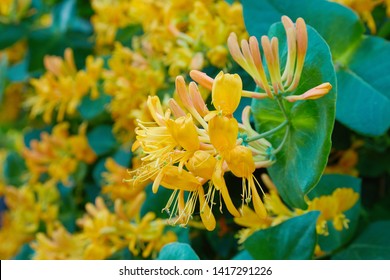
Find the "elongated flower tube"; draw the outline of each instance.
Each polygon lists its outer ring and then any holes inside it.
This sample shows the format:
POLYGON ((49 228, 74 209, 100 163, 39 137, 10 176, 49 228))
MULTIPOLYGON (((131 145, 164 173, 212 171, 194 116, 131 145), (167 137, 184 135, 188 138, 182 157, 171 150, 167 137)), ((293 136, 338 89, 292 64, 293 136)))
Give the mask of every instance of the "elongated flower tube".
POLYGON ((320 85, 315 87, 300 95, 295 95, 287 96, 284 98, 290 102, 294 102, 300 100, 313 100, 318 99, 322 97, 328 93, 332 88, 331 84, 329 83, 324 83, 320 85))
MULTIPOLYGON (((258 86, 271 98, 275 95, 286 92, 291 92, 298 86, 305 59, 308 43, 306 25, 302 18, 298 18, 295 25, 287 16, 282 16, 282 22, 286 31, 288 51, 286 63, 283 72, 280 64, 279 53, 279 43, 276 37, 270 39, 266 36, 261 36, 261 44, 263 51, 265 61, 262 60, 259 44, 255 36, 251 36, 248 41, 244 40, 241 41, 241 48, 238 42, 237 36, 232 32, 228 39, 228 47, 233 58, 244 70, 250 74, 258 86), (268 73, 265 71, 264 62, 267 64, 268 73)), ((260 94, 257 98, 264 98, 260 94)), ((255 95, 250 97, 257 97, 255 95)))

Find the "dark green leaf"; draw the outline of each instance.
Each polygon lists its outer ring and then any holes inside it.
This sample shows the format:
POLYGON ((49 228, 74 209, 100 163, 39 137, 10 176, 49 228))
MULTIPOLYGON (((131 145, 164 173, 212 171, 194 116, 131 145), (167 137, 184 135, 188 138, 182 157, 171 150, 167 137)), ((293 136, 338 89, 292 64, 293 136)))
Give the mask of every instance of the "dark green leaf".
POLYGON ((87 137, 89 144, 93 150, 97 155, 101 155, 105 154, 109 152, 115 148, 117 144, 116 140, 112 132, 112 127, 108 125, 101 125, 94 128, 94 129, 87 133, 87 137))
POLYGON ((369 225, 363 233, 346 249, 335 255, 333 259, 363 260, 390 260, 390 221, 379 221, 369 225))
MULTIPOLYGON (((361 207, 360 198, 355 205, 344 213, 349 222, 349 228, 338 231, 334 228, 332 222, 327 223, 329 234, 328 236, 319 235, 317 239, 322 251, 329 253, 339 248, 344 245, 352 239, 356 231, 358 224, 361 207)), ((312 191, 308 193, 308 197, 311 199, 325 195, 331 195, 337 188, 350 188, 360 195, 361 191, 361 179, 346 175, 330 174, 323 176, 317 185, 312 191)))
POLYGON ((169 218, 169 214, 161 210, 165 208, 165 207, 172 193, 172 190, 160 187, 155 195, 152 191, 152 185, 148 185, 145 190, 146 194, 146 199, 141 208, 141 216, 144 216, 146 213, 151 212, 155 213, 157 217, 165 218, 169 218))
POLYGON ((199 260, 199 258, 189 244, 175 242, 166 245, 162 248, 157 259, 160 260, 199 260))
MULTIPOLYGON (((334 87, 327 95, 317 100, 310 100, 292 103, 282 100, 286 109, 287 114, 291 122, 289 134, 283 148, 276 156, 276 163, 269 168, 269 172, 281 195, 288 205, 297 208, 305 208, 304 195, 313 188, 319 180, 326 165, 331 146, 331 135, 335 119, 336 85, 335 74, 329 49, 325 42, 314 29, 308 27, 309 46, 299 86, 292 94, 301 94, 318 85, 328 81, 334 87)), ((280 125, 285 119, 276 101, 269 99, 253 100, 252 107, 256 128, 259 133, 266 132, 280 125)), ((272 25, 270 35, 279 37, 280 49, 286 51, 284 29, 281 24, 272 25)), ((285 134, 285 128, 272 135, 269 139, 274 147, 278 147, 285 134)), ((281 62, 284 66, 285 52, 281 62)))
POLYGON ((309 212, 303 215, 295 217, 288 220, 279 225, 255 232, 244 243, 244 247, 251 255, 255 259, 285 260, 288 259, 312 259, 313 254, 316 243, 316 222, 320 212, 309 212))
POLYGON ((111 98, 110 96, 103 94, 101 94, 97 99, 93 99, 92 100, 90 96, 85 96, 82 100, 78 108, 78 110, 84 120, 90 120, 98 116, 104 112, 107 105, 110 102, 111 98))
POLYGON ((3 172, 6 185, 7 184, 15 186, 20 186, 23 182, 23 178, 22 174, 26 171, 26 168, 24 160, 22 156, 15 152, 10 152, 4 161, 3 166, 3 172))
POLYGON ((142 34, 143 30, 141 25, 130 25, 128 26, 127 26, 118 30, 116 34, 116 38, 115 41, 117 41, 126 46, 131 46, 131 44, 133 36, 140 35, 142 34))
POLYGON ((1 33, 0 40, 0 50, 9 47, 25 36, 27 31, 26 26, 25 26, 21 24, 6 24, 0 23, 0 35, 1 33))
POLYGON ((358 132, 368 135, 377 136, 385 133, 390 128, 390 70, 390 62, 388 58, 390 55, 390 43, 383 39, 371 36, 366 36, 352 54, 351 53, 344 65, 337 71, 337 75, 339 88, 339 93, 337 103, 337 119, 347 126, 358 132))

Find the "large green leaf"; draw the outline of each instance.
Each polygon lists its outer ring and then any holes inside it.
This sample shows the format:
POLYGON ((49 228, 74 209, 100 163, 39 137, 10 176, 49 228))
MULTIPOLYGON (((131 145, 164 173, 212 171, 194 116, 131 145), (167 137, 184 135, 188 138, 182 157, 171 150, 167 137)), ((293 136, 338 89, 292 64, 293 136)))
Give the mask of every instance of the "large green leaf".
POLYGON ((337 103, 337 119, 344 124, 356 131, 368 135, 377 136, 385 133, 390 128, 390 70, 390 59, 390 43, 381 38, 370 36, 365 36, 358 47, 343 61, 344 65, 340 65, 337 74, 339 89, 339 93, 337 103))
MULTIPOLYGON (((344 245, 352 239, 356 231, 358 224, 361 207, 360 198, 355 205, 344 213, 349 222, 349 228, 338 231, 334 228, 332 222, 327 223, 329 235, 325 236, 321 235, 318 236, 318 243, 320 246, 321 250, 327 253, 334 251, 344 245)), ((325 195, 331 195, 337 188, 351 188, 355 192, 359 194, 361 193, 361 179, 346 175, 332 174, 328 174, 323 176, 315 188, 310 192, 308 194, 309 199, 313 199, 325 195)))
POLYGON ((113 150, 117 145, 117 143, 112 131, 112 127, 108 125, 101 125, 94 128, 94 129, 87 133, 87 137, 89 145, 90 145, 94 152, 98 155, 102 155, 107 153, 113 150))
POLYGON ((375 222, 369 225, 366 229, 348 248, 340 252, 334 256, 334 259, 366 260, 378 260, 382 259, 389 260, 390 258, 390 241, 389 237, 390 233, 390 221, 381 221, 375 222))
POLYGON ((314 211, 290 219, 279 225, 256 232, 247 239, 244 243, 244 247, 254 259, 271 259, 275 260, 296 259, 310 259, 312 258, 316 243, 316 222, 320 212, 314 211))
POLYGON ((390 66, 388 58, 390 53, 390 43, 380 38, 369 36, 363 36, 364 27, 356 14, 351 10, 339 4, 322 0, 307 1, 303 0, 286 1, 282 0, 245 0, 243 3, 245 24, 250 34, 258 36, 263 35, 272 23, 279 20, 282 15, 287 15, 294 20, 298 17, 304 18, 307 23, 315 28, 327 42, 330 47, 332 55, 338 70, 338 85, 337 120, 352 129, 360 133, 373 136, 381 135, 389 129, 390 125, 390 102, 389 98, 390 74, 387 70, 390 66), (261 17, 261 21, 256 20, 261 17))
POLYGON ((0 50, 9 47, 21 39, 26 35, 27 29, 25 24, 8 24, 0 23, 0 35, 1 33, 0 40, 0 50))
POLYGON ((176 242, 165 245, 162 249, 159 254, 158 259, 161 260, 199 260, 199 258, 195 252, 191 247, 189 244, 188 244, 176 242))
MULTIPOLYGON (((335 74, 328 46, 315 30, 308 26, 308 50, 300 83, 294 94, 300 94, 324 82, 330 82, 334 88, 325 96, 317 100, 310 100, 292 103, 282 100, 286 109, 287 114, 290 120, 290 131, 282 150, 276 154, 276 163, 269 168, 269 172, 283 199, 291 206, 297 208, 305 208, 304 195, 313 188, 319 180, 326 165, 331 146, 331 135, 335 118, 336 86, 335 74)), ((285 120, 281 110, 275 100, 267 99, 263 100, 253 100, 252 107, 256 127, 259 133, 268 131, 278 126, 285 120)), ((281 23, 272 26, 269 34, 279 38, 281 49, 286 52, 285 41, 285 33, 281 23)), ((268 137, 274 147, 278 147, 284 137, 285 128, 268 137)), ((282 55, 282 65, 284 65, 286 53, 282 55)))

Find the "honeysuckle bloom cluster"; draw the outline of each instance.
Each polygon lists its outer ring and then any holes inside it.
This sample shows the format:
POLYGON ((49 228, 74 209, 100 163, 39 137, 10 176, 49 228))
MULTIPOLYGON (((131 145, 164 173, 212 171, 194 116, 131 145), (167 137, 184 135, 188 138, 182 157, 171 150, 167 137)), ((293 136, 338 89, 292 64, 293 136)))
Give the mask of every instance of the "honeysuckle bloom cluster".
MULTIPOLYGON (((220 72, 215 79, 211 81, 212 95, 212 101, 216 110, 210 111, 203 100, 196 83, 192 81, 187 88, 184 80, 180 75, 176 79, 176 90, 181 100, 182 107, 173 99, 169 100, 169 109, 164 110, 158 96, 149 96, 147 103, 153 122, 138 121, 138 126, 136 130, 137 139, 133 146, 134 151, 139 147, 142 151, 142 165, 137 169, 130 172, 132 177, 128 180, 135 186, 146 181, 153 180, 153 193, 157 192, 160 185, 174 191, 164 209, 170 214, 170 223, 186 225, 193 215, 198 200, 200 211, 200 216, 203 223, 208 230, 214 230, 216 223, 212 210, 216 193, 220 195, 228 211, 237 218, 242 215, 233 203, 228 188, 224 179, 224 174, 229 171, 237 177, 242 178, 242 205, 252 202, 256 213, 262 218, 267 215, 256 185, 256 180, 253 174, 256 168, 271 166, 272 162, 269 158, 271 144, 263 138, 247 143, 239 136, 256 134, 249 126, 249 118, 240 125, 232 115, 239 105, 242 93, 242 82, 239 75, 220 72)), ((195 73, 196 79, 201 79, 206 76, 195 73)), ((245 119, 250 116, 244 114, 245 119)), ((222 201, 220 207, 222 209, 222 201)))
POLYGON ((141 218, 139 215, 140 208, 145 198, 145 194, 141 192, 133 199, 131 203, 120 200, 115 200, 114 205, 114 211, 110 210, 101 196, 96 198, 95 204, 89 203, 86 206, 86 214, 76 222, 82 230, 71 235, 61 224, 57 222, 52 230, 49 230, 47 234, 38 233, 36 241, 31 244, 35 251, 34 259, 105 259, 127 247, 134 256, 141 254, 143 258, 154 257, 165 244, 176 241, 178 237, 171 231, 166 231, 166 223, 160 219, 156 219, 154 214, 150 212, 141 218))
POLYGON ((103 61, 101 58, 86 57, 86 70, 77 70, 74 59, 72 49, 65 49, 64 59, 54 56, 45 56, 44 63, 47 72, 38 79, 31 79, 31 84, 35 91, 26 101, 26 106, 31 108, 30 114, 33 119, 39 115, 43 114, 43 120, 47 123, 52 122, 53 113, 57 112, 56 122, 64 121, 65 115, 73 115, 77 112, 77 108, 83 97, 89 94, 92 99, 99 97, 98 84, 102 71, 103 61))
POLYGON ((153 1, 135 1, 131 0, 119 1, 93 0, 92 4, 95 14, 92 18, 92 22, 96 36, 98 50, 103 53, 113 47, 118 30, 137 25, 142 26, 143 34, 134 36, 132 44, 133 48, 137 52, 162 63, 168 70, 169 75, 174 77, 190 69, 201 69, 208 64, 222 68, 228 65, 228 51, 225 45, 227 37, 230 32, 236 32, 241 37, 246 35, 242 13, 242 6, 238 3, 229 4, 225 1, 221 0, 208 1, 202 0, 184 3, 180 0, 153 1))
POLYGON ((57 188, 49 182, 43 184, 39 183, 28 184, 17 188, 12 186, 6 186, 2 191, 7 209, 1 215, 0 240, 4 241, 0 243, 0 259, 8 259, 14 256, 20 249, 22 245, 33 240, 37 231, 43 225, 49 230, 53 228, 54 224, 58 217, 59 204, 58 206, 59 194, 57 188))
POLYGON ((358 150, 363 146, 364 142, 360 140, 355 140, 349 148, 345 150, 336 150, 332 151, 330 155, 328 164, 325 170, 325 173, 346 174, 357 177, 358 173, 357 166, 359 158, 358 150))
POLYGON ((105 166, 108 172, 104 172, 102 175, 105 181, 102 187, 102 194, 108 194, 112 200, 121 199, 125 201, 130 201, 134 199, 139 193, 144 191, 144 187, 148 184, 145 182, 144 186, 138 184, 137 188, 129 188, 128 183, 123 181, 123 178, 126 178, 128 173, 128 168, 125 167, 115 162, 115 160, 111 158, 108 158, 105 163, 105 166))
POLYGON ((60 123, 54 127, 51 134, 42 131, 40 140, 32 140, 30 143, 30 147, 25 147, 23 151, 23 156, 26 160, 26 164, 30 172, 31 176, 30 180, 34 182, 38 180, 42 174, 48 174, 51 182, 61 182, 67 186, 69 183, 69 177, 76 169, 79 162, 92 163, 96 160, 96 155, 90 147, 86 137, 86 124, 81 125, 79 128, 79 133, 76 135, 69 135, 69 123, 60 123))
POLYGON ((152 61, 147 60, 144 56, 118 43, 116 43, 112 55, 108 62, 109 69, 105 70, 103 74, 104 84, 104 90, 108 95, 112 97, 108 108, 114 121, 113 131, 118 135, 127 140, 134 137, 134 130, 136 126, 135 118, 146 118, 147 114, 143 108, 146 99, 149 94, 154 95, 160 89, 164 88, 164 83, 165 73, 158 67, 154 66, 152 61))
POLYGON ((338 232, 344 229, 348 229, 350 221, 345 217, 345 212, 350 209, 358 202, 359 194, 355 192, 350 188, 338 188, 330 195, 324 195, 307 201, 309 207, 305 210, 297 209, 291 209, 284 204, 280 197, 274 184, 266 174, 262 174, 262 180, 270 192, 265 199, 265 206, 269 214, 266 218, 261 218, 257 215, 248 207, 244 207, 244 214, 242 217, 234 218, 235 223, 245 228, 240 230, 237 236, 240 244, 256 231, 277 225, 288 219, 304 214, 310 211, 320 211, 320 216, 318 217, 316 226, 317 234, 326 236, 329 235, 328 222, 331 222, 333 226, 338 232))
POLYGON ((315 87, 300 95, 290 95, 298 87, 304 65, 308 43, 308 39, 306 25, 302 18, 298 18, 295 24, 287 16, 283 16, 282 21, 287 37, 287 59, 283 68, 279 56, 279 41, 277 37, 269 38, 266 36, 261 36, 261 45, 263 50, 264 62, 262 58, 258 41, 256 37, 252 36, 247 40, 241 40, 241 44, 239 45, 236 33, 231 33, 228 39, 228 47, 233 58, 254 80, 256 84, 259 88, 261 92, 244 92, 245 96, 259 99, 268 97, 270 98, 281 97, 290 102, 294 102, 300 100, 317 99, 328 93, 332 87, 330 83, 326 82, 315 87))

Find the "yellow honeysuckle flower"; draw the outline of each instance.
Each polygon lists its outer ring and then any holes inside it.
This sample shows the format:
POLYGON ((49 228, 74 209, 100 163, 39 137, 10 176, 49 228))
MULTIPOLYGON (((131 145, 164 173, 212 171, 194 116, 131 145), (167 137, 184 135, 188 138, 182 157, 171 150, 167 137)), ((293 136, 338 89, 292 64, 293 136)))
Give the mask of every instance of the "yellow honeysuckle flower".
POLYGON ((62 225, 56 224, 55 228, 48 234, 40 233, 37 234, 36 239, 31 245, 35 252, 33 258, 33 259, 38 260, 79 260, 84 258, 83 256, 85 248, 87 244, 87 240, 82 238, 81 234, 72 234, 67 231, 62 225))
POLYGON ((208 132, 210 139, 211 144, 221 153, 224 153, 229 151, 235 147, 238 134, 238 123, 236 119, 223 116, 216 116, 210 120, 208 124, 208 132))
POLYGON ((371 33, 375 34, 376 32, 376 26, 375 21, 372 15, 374 8, 381 4, 386 3, 387 0, 336 0, 332 0, 330 1, 335 2, 343 5, 348 7, 357 12, 362 19, 367 25, 371 32, 371 33))
POLYGON ((95 59, 91 57, 87 58, 87 65, 86 70, 77 71, 74 60, 72 49, 66 49, 64 55, 64 59, 54 56, 45 56, 44 63, 47 72, 38 79, 31 79, 30 82, 35 91, 25 102, 26 106, 31 108, 30 116, 33 118, 43 113, 43 120, 47 123, 51 123, 53 113, 57 110, 57 121, 60 122, 65 118, 65 115, 73 115, 77 112, 77 108, 84 96, 88 95, 90 90, 92 99, 98 97, 98 93, 97 86, 103 66, 103 61, 100 57, 95 59))
POLYGON ((156 218, 154 213, 150 212, 141 218, 139 216, 140 209, 145 198, 145 194, 141 191, 133 201, 129 202, 124 202, 120 200, 115 200, 113 212, 109 210, 106 204, 100 196, 96 198, 95 204, 88 203, 86 206, 87 213, 76 223, 81 227, 80 238, 85 241, 85 248, 83 254, 83 259, 104 259, 110 256, 114 253, 126 247, 136 256, 142 251, 142 256, 146 258, 150 255, 155 256, 158 251, 167 243, 176 241, 177 237, 174 233, 169 231, 165 235, 166 221, 156 218))
POLYGON ((171 224, 177 224, 186 225, 193 214, 199 200, 200 217, 207 230, 215 229, 216 223, 212 210, 214 203, 215 191, 219 192, 222 198, 220 206, 221 211, 223 202, 231 214, 237 218, 241 215, 232 201, 223 175, 230 171, 236 176, 242 178, 242 189, 243 205, 253 202, 256 213, 262 217, 266 217, 266 210, 255 185, 260 185, 252 175, 256 168, 268 166, 273 163, 268 158, 268 150, 271 146, 269 142, 261 138, 242 146, 244 140, 239 137, 239 132, 249 136, 255 136, 259 134, 246 124, 239 124, 232 114, 238 105, 242 88, 241 78, 237 75, 220 73, 215 80, 207 77, 199 72, 193 72, 204 81, 207 86, 214 91, 215 104, 220 104, 219 110, 221 114, 209 111, 195 83, 191 82, 188 88, 182 76, 176 77, 176 91, 182 105, 172 99, 168 101, 169 109, 165 109, 157 96, 148 97, 147 106, 154 122, 145 122, 138 119, 138 126, 136 130, 137 140, 133 146, 133 151, 142 150, 141 166, 129 172, 132 178, 124 180, 135 185, 148 180, 153 180, 152 192, 157 193, 159 186, 174 190, 164 209, 169 213, 171 224), (229 95, 233 91, 233 102, 229 95), (188 194, 187 200, 183 199, 188 194))
POLYGON ((68 122, 55 125, 50 135, 46 132, 41 133, 41 140, 32 140, 30 143, 30 148, 24 147, 23 152, 23 156, 26 160, 26 164, 32 176, 30 181, 34 182, 37 181, 41 174, 47 173, 50 175, 51 181, 56 182, 60 181, 67 186, 69 177, 75 171, 79 161, 90 163, 94 162, 96 159, 96 155, 90 147, 86 137, 86 125, 81 125, 79 128, 79 134, 70 136, 68 132, 69 126, 68 122))
POLYGON ((195 151, 199 149, 200 143, 197 131, 191 115, 187 114, 186 116, 182 116, 173 121, 171 119, 167 121, 167 127, 171 134, 178 144, 188 151, 195 151))
POLYGON ((344 228, 348 228, 349 221, 343 213, 352 207, 359 200, 359 195, 350 188, 337 188, 331 195, 327 196, 323 196, 314 199, 308 203, 308 211, 318 210, 321 211, 320 217, 318 218, 317 225, 317 229, 319 230, 319 234, 327 235, 326 221, 333 221, 333 224, 336 230, 340 231, 344 228))
POLYGON ((59 194, 57 188, 49 182, 44 184, 38 183, 24 185, 18 188, 10 186, 4 187, 3 194, 7 208, 2 214, 2 225, 0 229, 0 239, 8 242, 0 242, 0 259, 11 259, 20 249, 22 245, 33 240, 36 233, 42 224, 50 231, 53 228, 58 215, 58 204, 59 194))
POLYGON ((214 105, 217 110, 222 112, 222 114, 228 116, 232 115, 237 108, 240 102, 242 93, 242 80, 238 74, 225 74, 221 71, 216 77, 213 84, 212 91, 212 101, 214 105))

